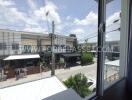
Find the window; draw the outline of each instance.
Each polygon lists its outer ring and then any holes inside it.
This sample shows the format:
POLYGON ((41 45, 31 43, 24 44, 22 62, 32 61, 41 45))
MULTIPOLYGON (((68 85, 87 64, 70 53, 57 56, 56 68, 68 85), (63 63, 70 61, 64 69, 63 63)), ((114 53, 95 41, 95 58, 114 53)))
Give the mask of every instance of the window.
MULTIPOLYGON (((12 50, 18 50, 19 46, 24 47, 24 51, 26 58, 23 59, 23 55, 21 52, 21 60, 12 60, 8 63, 2 59, 0 60, 7 64, 3 65, 3 77, 1 74, 2 80, 0 83, 0 87, 5 87, 8 85, 15 85, 20 82, 21 83, 44 78, 54 75, 68 88, 72 88, 84 99, 86 99, 93 94, 97 96, 103 96, 104 90, 106 89, 121 79, 125 76, 125 69, 127 62, 127 52, 128 26, 129 21, 127 17, 128 13, 128 6, 124 0, 122 0, 122 9, 121 6, 121 0, 45 0, 45 2, 37 2, 32 0, 32 5, 37 4, 33 7, 29 5, 29 11, 25 13, 25 8, 28 9, 27 5, 24 9, 25 3, 24 5, 22 1, 20 6, 19 2, 13 3, 22 7, 17 7, 18 11, 22 11, 22 16, 26 17, 34 15, 33 16, 30 21, 36 25, 28 25, 26 29, 22 25, 28 24, 23 22, 20 29, 24 29, 23 31, 32 31, 30 32, 22 32, 21 34, 22 43, 28 45, 21 46, 22 45, 16 43, 12 44, 12 50), (37 52, 38 45, 34 46, 27 44, 28 38, 35 40, 40 39, 44 39, 42 44, 47 49, 43 52, 38 52, 41 50, 38 50, 37 55, 30 55, 35 49, 37 52), (50 34, 51 33, 53 37, 51 39, 50 35, 44 34, 43 32, 50 34), (6 81, 11 84, 1 84, 6 81), (30 56, 36 57, 38 58, 30 58, 30 56), (38 6, 41 4, 42 8, 38 6), (35 12, 31 10, 36 10, 35 12), (50 45, 52 44, 54 48, 50 45), (23 10, 20 8, 23 7, 23 10), (55 41, 56 35, 57 37, 55 41)), ((0 43, 0 50, 6 49, 6 43, 0 43)), ((19 37, 12 35, 13 41, 17 41, 14 39, 19 37)), ((18 33, 14 30, 11 31, 13 32, 17 34, 18 33)), ((34 41, 32 44, 36 44, 38 42, 34 41)), ((21 23, 18 19, 17 23, 21 23)), ((8 32, 10 37, 10 31, 8 32)))
POLYGON ((0 43, 0 50, 6 50, 7 49, 6 44, 7 43, 0 43))
POLYGON ((19 50, 19 44, 17 43, 13 43, 12 46, 12 50, 19 50))
POLYGON ((24 53, 31 53, 32 47, 31 45, 24 45, 24 53))
MULTIPOLYGON (((67 9, 63 9, 63 12, 65 13, 61 13, 65 19, 62 23, 65 25, 62 31, 67 34, 66 40, 64 39, 66 38, 60 38, 60 49, 64 49, 59 52, 66 52, 58 55, 62 56, 60 57, 62 58, 55 62, 55 75, 63 82, 64 82, 67 87, 74 87, 74 89, 82 98, 86 98, 90 95, 96 92, 96 82, 97 62, 97 58, 96 49, 94 53, 91 49, 91 47, 98 44, 98 19, 98 2, 97 2, 94 0, 78 0, 78 2, 75 1, 77 0, 64 1, 66 0, 57 0, 57 3, 60 5, 65 5, 67 9), (88 89, 84 90, 86 92, 84 93, 81 89, 77 91, 74 85, 76 85, 80 88, 83 88, 83 84, 88 89), (80 79, 81 81, 80 77, 84 78, 81 80, 84 81, 84 83, 80 81, 80 83, 78 82, 80 79), (82 49, 78 46, 81 44, 83 45, 82 49), (75 81, 77 82, 75 83, 77 84, 72 83, 71 81, 75 81), (79 92, 79 91, 83 92, 82 94, 80 93, 79 92), (59 68, 61 69, 65 69, 63 70, 59 70, 59 68), (78 80, 76 81, 76 77, 78 80), (79 8, 78 6, 79 4, 79 8)), ((56 29, 57 34, 59 30, 56 29)))
POLYGON ((121 0, 114 0, 110 2, 111 3, 106 4, 106 29, 105 40, 104 47, 106 47, 106 52, 105 50, 104 56, 105 54, 104 69, 104 87, 108 87, 114 82, 120 79, 121 77, 119 76, 120 70, 120 53, 119 49, 121 44, 119 43, 123 40, 120 39, 121 29, 120 31, 121 25, 121 0), (114 8, 116 8, 112 10, 110 9, 114 8), (109 12, 110 10, 112 11, 110 12, 109 12), (107 47, 108 47, 109 47, 108 50, 107 47), (110 47, 109 46, 110 44, 110 47))
POLYGON ((51 49, 51 46, 48 46, 47 48, 47 52, 48 50, 50 53, 51 49))

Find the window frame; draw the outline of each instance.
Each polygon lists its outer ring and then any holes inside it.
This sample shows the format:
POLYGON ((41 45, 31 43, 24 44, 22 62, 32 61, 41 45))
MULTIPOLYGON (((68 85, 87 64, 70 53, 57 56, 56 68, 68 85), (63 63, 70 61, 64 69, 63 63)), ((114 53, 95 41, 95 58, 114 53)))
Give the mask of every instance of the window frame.
POLYGON ((114 85, 123 80, 127 77, 127 67, 128 59, 127 54, 128 56, 128 52, 129 40, 128 42, 129 35, 128 37, 129 32, 129 28, 130 18, 129 19, 130 15, 129 16, 130 12, 130 0, 127 0, 127 3, 125 0, 121 0, 121 13, 122 11, 121 15, 122 13, 121 18, 121 25, 120 40, 120 45, 121 43, 120 48, 120 61, 119 66, 120 64, 119 76, 120 76, 118 80, 116 80, 108 86, 104 88, 104 92, 105 91, 110 88, 114 85), (125 33, 127 34, 124 34, 125 33))
POLYGON ((102 50, 103 46, 104 48, 105 36, 105 30, 106 16, 106 0, 98 0, 98 38, 97 36, 98 40, 98 50, 97 55, 98 53, 97 58, 97 78, 96 85, 97 83, 96 88, 96 96, 99 98, 103 96, 104 84, 104 52, 102 50))
POLYGON ((98 51, 99 51, 101 52, 98 52, 97 61, 97 76, 96 85, 97 83, 96 88, 96 92, 91 95, 87 97, 86 96, 86 100, 93 100, 101 98, 104 94, 105 91, 110 88, 114 85, 123 80, 127 77, 127 66, 128 58, 127 60, 128 50, 128 46, 129 28, 130 28, 129 25, 130 21, 128 20, 130 20, 129 16, 130 18, 130 0, 127 0, 127 3, 125 0, 121 0, 121 10, 122 14, 121 21, 121 27, 120 40, 120 44, 123 44, 121 45, 120 46, 120 71, 119 76, 122 76, 118 79, 120 80, 117 80, 111 84, 106 88, 104 88, 104 57, 105 55, 101 50, 101 47, 103 47, 105 40, 105 34, 106 26, 105 28, 106 18, 106 0, 98 0, 98 38, 97 36, 98 40, 98 48, 99 46, 98 51), (99 26, 102 24, 102 27, 99 26), (125 34, 122 33, 127 33, 125 34), (101 27, 101 31, 100 29, 101 27))

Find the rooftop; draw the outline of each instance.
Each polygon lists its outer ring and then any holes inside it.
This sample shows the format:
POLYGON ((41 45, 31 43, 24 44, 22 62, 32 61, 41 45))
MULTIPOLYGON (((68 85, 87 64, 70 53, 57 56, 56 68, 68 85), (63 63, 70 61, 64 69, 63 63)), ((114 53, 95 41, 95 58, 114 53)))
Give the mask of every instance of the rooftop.
POLYGON ((61 92, 65 90, 67 90, 67 88, 60 82, 58 78, 54 76, 55 77, 53 77, 42 79, 35 81, 30 82, 23 84, 13 86, 1 89, 0 90, 0 99, 3 100, 41 100, 48 97, 56 94, 57 93, 61 92))
MULTIPOLYGON (((7 29, 0 29, 0 32, 10 32, 24 35, 31 37, 32 34, 32 36, 36 36, 40 37, 38 36, 43 37, 48 37, 49 36, 48 32, 43 33, 45 32, 31 32, 23 31, 19 31, 7 29)), ((74 39, 74 37, 73 37, 62 35, 55 34, 56 36, 69 38, 74 39)), ((24 36, 23 35, 23 37, 24 37, 24 36)))

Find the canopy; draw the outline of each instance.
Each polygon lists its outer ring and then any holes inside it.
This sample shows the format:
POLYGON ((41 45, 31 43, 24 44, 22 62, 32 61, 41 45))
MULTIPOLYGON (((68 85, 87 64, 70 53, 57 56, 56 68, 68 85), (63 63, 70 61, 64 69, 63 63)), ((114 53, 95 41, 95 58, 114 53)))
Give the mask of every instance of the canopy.
POLYGON ((115 66, 119 66, 119 60, 113 60, 115 61, 110 61, 105 63, 105 65, 115 66))
POLYGON ((69 54, 62 54, 63 57, 80 57, 82 55, 78 53, 71 53, 69 54))
POLYGON ((26 59, 36 58, 40 58, 39 54, 31 54, 29 55, 13 55, 6 57, 8 58, 2 59, 5 60, 13 60, 26 59))

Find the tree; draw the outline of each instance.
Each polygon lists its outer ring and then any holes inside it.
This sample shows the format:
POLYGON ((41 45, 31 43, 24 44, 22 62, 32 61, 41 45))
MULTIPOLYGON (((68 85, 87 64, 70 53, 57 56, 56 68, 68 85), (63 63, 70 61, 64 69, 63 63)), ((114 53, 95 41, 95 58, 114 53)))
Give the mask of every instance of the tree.
POLYGON ((91 50, 92 48, 92 46, 88 43, 88 39, 86 39, 84 45, 84 49, 85 47, 86 52, 91 50))
POLYGON ((72 76, 65 81, 64 82, 65 85, 69 88, 73 88, 80 96, 84 98, 84 97, 89 95, 91 92, 89 89, 89 85, 90 86, 87 82, 87 80, 86 76, 82 75, 84 74, 79 73, 79 74, 74 75, 76 76, 72 76))
POLYGON ((94 63, 93 58, 93 54, 89 52, 84 52, 81 57, 81 64, 83 65, 90 64, 94 63))

